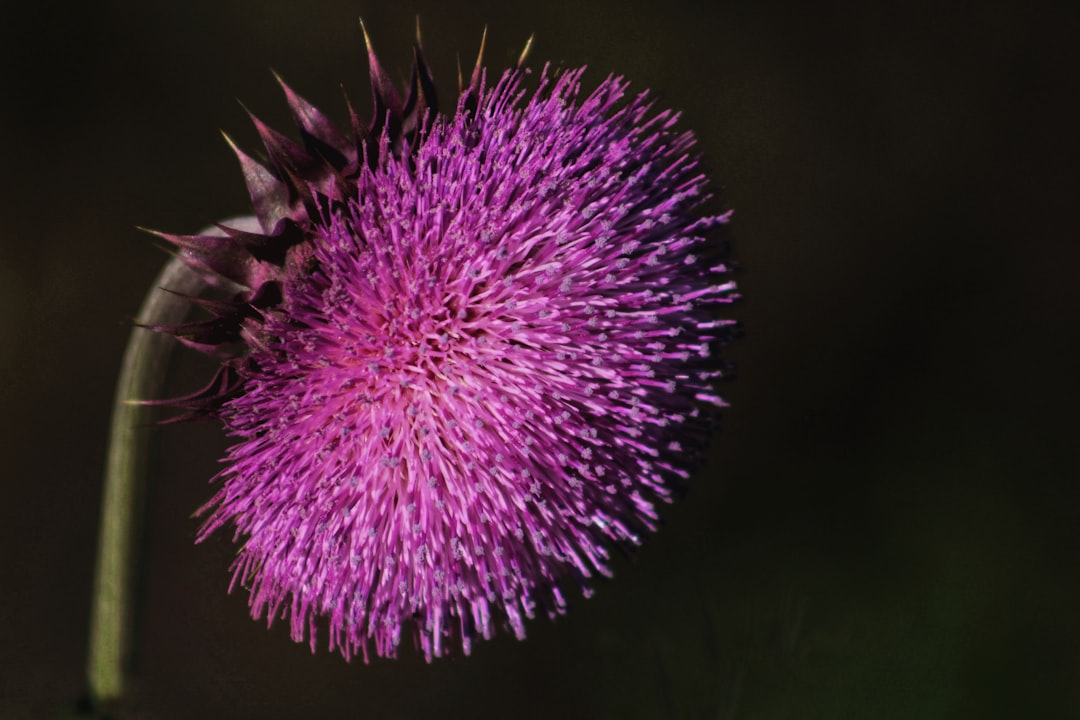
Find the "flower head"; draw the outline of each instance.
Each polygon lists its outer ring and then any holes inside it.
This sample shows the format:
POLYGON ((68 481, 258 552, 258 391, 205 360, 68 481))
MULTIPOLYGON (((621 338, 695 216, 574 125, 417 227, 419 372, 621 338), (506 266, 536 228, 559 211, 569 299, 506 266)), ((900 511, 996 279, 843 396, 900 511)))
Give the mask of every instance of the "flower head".
POLYGON ((541 70, 536 89, 524 89, 528 70, 518 67, 492 80, 478 63, 451 116, 436 113, 433 84, 418 44, 411 85, 403 102, 370 52, 375 119, 344 132, 283 84, 303 141, 300 146, 255 120, 270 160, 265 166, 237 150, 263 233, 224 229, 225 237, 166 235, 194 268, 236 289, 231 302, 201 301, 214 317, 165 330, 223 359, 222 372, 206 390, 176 402, 191 412, 215 415, 234 439, 200 538, 231 524, 242 542, 233 578, 249 588, 253 617, 289 616, 293 638, 315 641, 318 617, 328 621, 330 644, 346 655, 393 655, 403 632, 412 632, 426 658, 442 655, 453 637, 465 647, 504 624, 520 637, 537 607, 552 616, 564 608, 562 581, 570 577, 586 590, 595 574, 607 574, 610 548, 636 545, 657 524, 656 506, 689 471, 720 399, 712 386, 722 372, 714 354, 732 326, 714 312, 735 295, 707 232, 729 218, 695 213, 709 193, 688 133, 675 130, 676 114, 655 110, 647 93, 627 97, 627 81, 610 76, 587 94, 580 89, 583 70, 541 70))

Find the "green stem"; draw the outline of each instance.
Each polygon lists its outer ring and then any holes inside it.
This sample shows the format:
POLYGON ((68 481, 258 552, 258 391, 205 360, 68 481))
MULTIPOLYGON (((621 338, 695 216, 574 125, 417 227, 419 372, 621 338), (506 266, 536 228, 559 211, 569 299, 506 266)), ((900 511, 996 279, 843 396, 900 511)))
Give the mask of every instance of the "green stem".
MULTIPOLYGON (((142 501, 145 489, 147 445, 153 429, 149 417, 150 409, 137 401, 159 396, 169 356, 178 343, 168 335, 136 327, 132 331, 124 356, 115 397, 103 491, 88 656, 88 688, 93 708, 113 706, 124 694, 129 670, 133 619, 133 578, 135 573, 142 501)), ((140 324, 175 324, 183 321, 191 304, 174 292, 197 296, 204 288, 204 282, 178 258, 172 258, 162 270, 144 301, 135 321, 140 324)))

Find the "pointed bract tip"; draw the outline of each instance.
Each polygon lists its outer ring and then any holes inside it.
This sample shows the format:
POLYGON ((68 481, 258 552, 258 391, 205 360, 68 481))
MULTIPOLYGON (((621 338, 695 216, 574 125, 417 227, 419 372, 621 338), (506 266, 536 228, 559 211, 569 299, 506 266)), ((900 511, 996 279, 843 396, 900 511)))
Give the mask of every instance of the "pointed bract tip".
POLYGON ((485 53, 486 39, 488 28, 486 24, 483 28, 480 46, 477 57, 475 66, 477 70, 482 66, 484 51, 485 53))
POLYGON ((238 153, 241 152, 238 146, 231 136, 223 129, 219 131, 225 141, 233 151, 238 153))
MULTIPOLYGON (((232 137, 225 130, 219 130, 223 138, 230 148, 240 161, 242 166, 246 168, 249 163, 257 164, 248 154, 243 151, 232 137)), ((254 120, 254 115, 250 117, 254 120)))
POLYGON ((487 26, 485 25, 483 29, 480 46, 474 68, 471 75, 469 87, 471 91, 477 91, 479 87, 481 73, 482 71, 483 60, 486 44, 487 26))
POLYGON ((422 45, 421 32, 420 17, 417 13, 416 20, 416 43, 418 46, 422 45))
POLYGON ((252 121, 257 122, 257 119, 253 112, 251 111, 243 101, 238 98, 236 100, 239 105, 252 121))
POLYGON ((517 68, 521 69, 532 49, 535 37, 535 33, 529 35, 529 37, 517 61, 517 68))
MULTIPOLYGON (((237 102, 245 113, 248 115, 249 119, 261 136, 264 128, 270 130, 247 106, 244 102, 237 98, 237 102)), ((239 152, 239 151, 236 145, 227 135, 226 138, 233 150, 239 152)))
POLYGON ((359 24, 362 32, 365 45, 369 55, 373 55, 374 53, 373 45, 365 24, 361 16, 359 19, 359 24))

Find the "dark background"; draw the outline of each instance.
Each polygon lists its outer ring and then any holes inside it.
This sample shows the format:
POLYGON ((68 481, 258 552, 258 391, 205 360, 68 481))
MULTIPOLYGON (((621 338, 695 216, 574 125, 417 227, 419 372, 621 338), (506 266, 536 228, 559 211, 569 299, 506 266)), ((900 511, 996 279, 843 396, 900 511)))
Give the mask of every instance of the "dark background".
MULTIPOLYGON (((270 65, 312 101, 344 120, 339 82, 367 112, 366 64, 356 18, 363 15, 391 75, 405 75, 416 13, 444 99, 452 96, 455 51, 471 64, 483 24, 489 24, 489 65, 503 67, 535 31, 534 63, 589 64, 592 85, 614 70, 657 92, 697 133, 724 205, 732 205, 746 338, 731 348, 739 380, 722 388, 733 407, 686 499, 665 510, 666 527, 589 600, 574 598, 564 619, 532 621, 525 643, 504 636, 428 667, 412 652, 367 666, 291 643, 283 625, 269 631, 248 617, 245 594, 226 595, 232 547, 225 534, 195 547, 192 511, 205 501, 225 440, 212 425, 172 427, 161 433, 148 508, 138 673, 130 718, 443 717, 498 718, 1080 718, 1080 494, 1076 458, 1078 253, 1074 218, 1076 155, 1068 154, 1077 125, 1065 109, 1077 83, 1066 48, 1077 13, 1034 2, 983 4, 968 8, 824 6, 798 10, 768 3, 606 2, 137 2, 42 2, 5 8, 0 28, 0 558, 0 718, 60 717, 81 693, 100 486, 113 385, 132 317, 165 256, 135 224, 186 233, 246 209, 246 191, 218 127, 252 151, 256 140, 236 97, 275 127, 291 127, 270 65)), ((172 391, 194 389, 209 365, 187 355, 172 378, 172 391)))

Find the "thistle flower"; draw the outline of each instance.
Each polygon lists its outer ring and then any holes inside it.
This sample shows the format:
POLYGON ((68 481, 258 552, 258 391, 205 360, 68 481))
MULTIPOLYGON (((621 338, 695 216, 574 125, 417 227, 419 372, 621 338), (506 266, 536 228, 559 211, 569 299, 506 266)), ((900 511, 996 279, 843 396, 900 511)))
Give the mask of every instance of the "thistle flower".
POLYGON ((343 656, 394 656, 403 631, 411 630, 426 659, 442 655, 455 637, 464 649, 502 624, 522 638, 525 617, 563 612, 565 584, 577 584, 586 594, 593 577, 607 574, 610 549, 637 545, 658 524, 656 507, 689 472, 721 400, 712 386, 722 369, 714 354, 732 327, 714 311, 734 298, 734 285, 706 233, 730 217, 695 213, 709 193, 688 133, 675 130, 677 114, 655 110, 647 92, 627 97, 628 82, 612 75, 587 95, 580 90, 583 70, 542 69, 535 90, 524 89, 529 70, 520 65, 493 79, 478 62, 451 115, 438 114, 433 81, 418 40, 408 90, 403 101, 379 64, 366 35, 374 100, 374 120, 364 125, 350 106, 347 133, 281 82, 301 137, 300 145, 253 119, 269 159, 263 165, 236 148, 262 233, 221 227, 225 237, 165 235, 191 267, 234 294, 229 301, 194 299, 213 316, 208 320, 157 328, 222 359, 221 370, 207 389, 172 402, 187 413, 218 417, 234 440, 198 539, 231 524, 241 545, 232 581, 248 587, 253 618, 288 616, 294 640, 308 638, 314 651, 321 616, 343 656))

